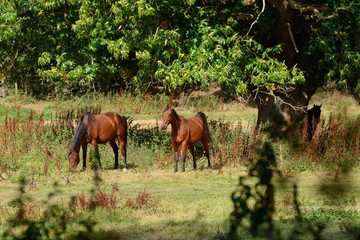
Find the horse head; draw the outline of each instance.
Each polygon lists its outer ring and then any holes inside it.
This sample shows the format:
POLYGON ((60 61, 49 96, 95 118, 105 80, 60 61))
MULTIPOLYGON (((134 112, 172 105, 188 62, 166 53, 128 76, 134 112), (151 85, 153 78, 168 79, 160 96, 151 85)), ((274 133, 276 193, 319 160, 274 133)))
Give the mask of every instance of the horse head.
POLYGON ((74 152, 70 152, 68 156, 69 160, 69 164, 70 168, 71 171, 75 171, 77 166, 78 165, 80 161, 79 154, 78 152, 72 151, 74 152))
POLYGON ((318 123, 320 118, 321 112, 321 106, 323 105, 319 104, 321 105, 316 105, 314 104, 312 108, 309 110, 308 111, 308 117, 310 122, 313 122, 314 121, 316 125, 318 123))
POLYGON ((169 124, 173 122, 175 119, 176 113, 173 106, 170 107, 168 106, 167 105, 162 114, 162 120, 161 129, 165 130, 169 124))

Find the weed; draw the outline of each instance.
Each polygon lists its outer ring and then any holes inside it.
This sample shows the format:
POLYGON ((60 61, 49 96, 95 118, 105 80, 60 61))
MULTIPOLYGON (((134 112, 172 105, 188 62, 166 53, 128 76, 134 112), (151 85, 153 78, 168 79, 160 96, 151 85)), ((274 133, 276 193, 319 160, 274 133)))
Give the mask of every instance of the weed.
POLYGON ((146 209, 144 208, 151 209, 151 208, 153 209, 157 207, 158 203, 145 189, 143 192, 139 192, 137 196, 134 198, 128 198, 126 202, 124 207, 128 208, 137 209, 146 209))
POLYGON ((250 123, 245 129, 239 124, 233 124, 219 120, 210 120, 209 123, 210 132, 213 140, 211 146, 211 150, 214 156, 213 165, 219 169, 225 166, 233 166, 245 165, 249 163, 249 161, 253 155, 253 149, 252 145, 256 143, 256 136, 253 131, 250 127, 250 123))
POLYGON ((357 118, 348 118, 346 114, 342 113, 337 114, 331 114, 328 120, 321 119, 311 142, 307 142, 306 129, 305 127, 302 128, 303 138, 297 138, 299 137, 292 134, 289 141, 278 143, 277 154, 283 159, 280 159, 280 163, 287 168, 291 167, 291 168, 303 170, 309 170, 316 169, 320 166, 324 169, 333 171, 335 181, 337 181, 340 174, 347 171, 354 166, 359 163, 360 149, 360 116, 357 118))
POLYGON ((92 210, 98 207, 110 209, 115 209, 117 204, 117 199, 114 191, 113 190, 110 194, 100 190, 95 193, 95 195, 90 196, 87 200, 84 193, 78 194, 75 201, 75 206, 79 206, 79 208, 83 210, 88 209, 92 209, 92 210))

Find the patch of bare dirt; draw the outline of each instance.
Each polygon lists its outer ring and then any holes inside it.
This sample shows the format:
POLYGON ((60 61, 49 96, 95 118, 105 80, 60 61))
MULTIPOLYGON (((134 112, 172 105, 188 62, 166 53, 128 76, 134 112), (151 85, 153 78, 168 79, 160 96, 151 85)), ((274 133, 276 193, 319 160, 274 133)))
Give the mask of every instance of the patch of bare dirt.
POLYGON ((45 108, 46 104, 47 103, 40 103, 42 102, 35 103, 23 104, 15 102, 11 102, 3 100, 0 100, 0 104, 4 105, 5 106, 17 108, 26 108, 31 109, 38 112, 43 112, 45 108))
POLYGON ((28 108, 38 112, 43 112, 45 108, 46 104, 44 103, 36 103, 32 104, 25 104, 21 106, 24 108, 28 108))
POLYGON ((160 127, 161 123, 161 122, 155 119, 141 120, 134 120, 136 119, 132 120, 131 125, 133 126, 138 124, 140 127, 141 128, 151 128, 160 127))

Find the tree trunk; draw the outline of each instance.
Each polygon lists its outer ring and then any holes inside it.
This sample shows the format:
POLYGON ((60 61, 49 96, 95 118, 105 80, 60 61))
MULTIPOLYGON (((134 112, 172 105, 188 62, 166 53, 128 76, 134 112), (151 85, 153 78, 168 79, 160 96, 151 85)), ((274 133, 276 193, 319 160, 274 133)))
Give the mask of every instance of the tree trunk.
POLYGON ((283 94, 274 92, 276 97, 280 97, 282 101, 278 101, 273 96, 264 94, 259 94, 256 99, 258 107, 258 112, 257 127, 261 124, 275 119, 280 120, 290 126, 301 121, 306 116, 304 111, 312 97, 320 85, 319 83, 322 79, 321 73, 317 73, 317 76, 310 76, 306 74, 308 67, 314 59, 307 59, 301 54, 302 49, 307 43, 309 39, 309 34, 311 23, 306 20, 299 10, 292 8, 287 0, 267 0, 267 7, 273 6, 275 18, 271 32, 263 33, 263 36, 257 36, 257 40, 265 46, 274 46, 281 44, 283 50, 281 55, 278 58, 286 63, 289 69, 295 66, 304 72, 306 80, 304 84, 296 86, 294 90, 285 95, 283 94))
POLYGON ((305 115, 305 111, 308 105, 311 98, 314 94, 316 92, 317 86, 310 83, 310 81, 306 81, 309 82, 302 85, 297 86, 294 90, 290 92, 286 95, 282 94, 276 94, 276 98, 281 98, 281 102, 273 96, 263 93, 258 95, 255 100, 258 106, 258 110, 257 127, 268 122, 272 122, 276 121, 281 124, 285 126, 290 127, 294 125, 304 119, 305 115))

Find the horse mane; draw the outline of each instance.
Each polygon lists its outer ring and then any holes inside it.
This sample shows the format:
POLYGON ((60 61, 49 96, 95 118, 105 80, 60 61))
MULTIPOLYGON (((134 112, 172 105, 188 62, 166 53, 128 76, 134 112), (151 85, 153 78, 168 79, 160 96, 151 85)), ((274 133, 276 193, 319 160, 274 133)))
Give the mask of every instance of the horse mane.
POLYGON ((80 146, 85 138, 87 134, 87 127, 84 122, 88 120, 90 114, 89 112, 85 112, 87 113, 83 114, 80 120, 79 126, 78 126, 74 136, 74 140, 71 148, 70 153, 72 153, 76 150, 74 149, 79 149, 80 146))
POLYGON ((176 119, 179 120, 180 120, 180 117, 175 110, 176 109, 172 109, 173 114, 174 114, 176 119))
MULTIPOLYGON (((171 108, 172 113, 173 113, 176 119, 179 120, 180 120, 180 116, 178 115, 174 108, 171 108)), ((169 110, 170 108, 169 106, 167 105, 164 110, 163 112, 165 112, 169 110)))
POLYGON ((167 111, 168 109, 169 111, 169 106, 167 105, 163 111, 163 113, 167 111))

